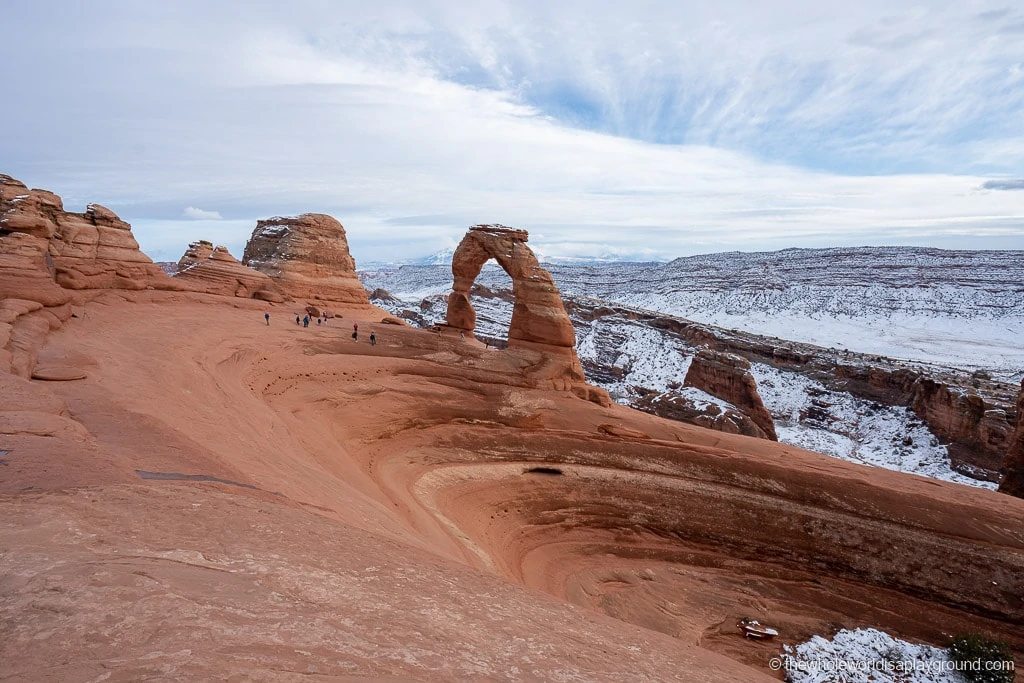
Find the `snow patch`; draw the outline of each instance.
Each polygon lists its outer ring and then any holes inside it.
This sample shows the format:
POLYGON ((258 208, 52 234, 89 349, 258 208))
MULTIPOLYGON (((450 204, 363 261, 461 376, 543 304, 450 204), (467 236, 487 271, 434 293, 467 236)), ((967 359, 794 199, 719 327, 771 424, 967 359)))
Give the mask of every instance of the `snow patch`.
POLYGON ((926 645, 915 644, 895 638, 880 630, 869 629, 841 630, 831 640, 816 635, 808 641, 795 647, 784 646, 784 654, 781 659, 787 674, 787 680, 796 683, 901 683, 908 681, 919 683, 963 683, 963 679, 955 670, 946 650, 926 645))

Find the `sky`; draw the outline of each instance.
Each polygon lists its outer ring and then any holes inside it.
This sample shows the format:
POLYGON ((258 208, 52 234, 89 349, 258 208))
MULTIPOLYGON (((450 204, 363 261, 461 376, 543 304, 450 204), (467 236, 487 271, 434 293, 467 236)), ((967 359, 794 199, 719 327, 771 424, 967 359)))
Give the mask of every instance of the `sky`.
POLYGON ((100 202, 131 223, 142 249, 156 260, 176 260, 193 239, 224 243, 238 257, 258 218, 307 212, 331 213, 345 225, 356 262, 414 258, 454 246, 470 224, 499 223, 528 229, 531 243, 545 255, 649 260, 720 251, 891 244, 977 249, 1024 249, 1024 5, 1007 2, 868 0, 717 0, 713 2, 497 1, 350 2, 343 0, 139 3, 134 0, 6 2, 0 17, 3 103, 0 109, 0 172, 61 195, 70 211, 100 202))

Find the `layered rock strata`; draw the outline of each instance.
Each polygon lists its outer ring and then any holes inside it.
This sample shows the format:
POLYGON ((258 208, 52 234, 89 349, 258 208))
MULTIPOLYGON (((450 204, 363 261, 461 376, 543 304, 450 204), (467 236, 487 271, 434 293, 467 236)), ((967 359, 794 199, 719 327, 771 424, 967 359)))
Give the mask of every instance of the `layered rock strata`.
POLYGON ((1004 463, 1004 476, 999 488, 1000 492, 1006 493, 1024 499, 1024 381, 1023 379, 1017 403, 1017 424, 1004 463))
POLYGON ((753 422, 761 433, 752 435, 778 441, 772 417, 765 407, 757 388, 756 382, 750 372, 750 363, 745 359, 737 355, 719 352, 708 349, 702 349, 695 354, 684 381, 685 385, 692 386, 721 399, 735 406, 753 422))
POLYGON ((97 204, 89 205, 84 213, 65 212, 60 196, 45 190, 31 189, 12 177, 0 173, 0 372, 10 371, 26 379, 32 376, 39 352, 48 333, 58 327, 71 316, 71 304, 79 290, 116 289, 138 290, 150 288, 177 289, 165 273, 140 251, 129 226, 111 211, 97 204))
POLYGON ((59 196, 44 190, 28 189, 24 184, 6 175, 0 175, 0 232, 24 233, 47 241, 47 252, 51 258, 56 282, 62 287, 71 290, 173 288, 166 274, 141 252, 128 224, 107 208, 97 204, 90 204, 84 213, 66 212, 59 196))
MULTIPOLYGON (((677 317, 605 302, 595 306, 594 301, 570 298, 567 303, 574 316, 590 321, 609 316, 618 316, 650 326, 677 337, 690 346, 706 346, 714 350, 741 356, 752 362, 763 363, 782 370, 799 372, 820 382, 830 389, 888 405, 907 406, 947 447, 954 469, 970 476, 994 481, 1004 461, 1017 420, 1016 387, 984 376, 937 366, 923 367, 877 356, 833 349, 712 326, 677 317)), ((660 402, 654 414, 662 415, 660 402)))
POLYGON ((266 275, 243 265, 229 253, 226 247, 220 246, 210 249, 208 255, 203 258, 208 242, 199 242, 191 244, 179 264, 187 264, 173 277, 177 280, 187 283, 192 290, 218 295, 260 299, 272 302, 284 302, 284 296, 275 283, 266 275))
POLYGON ((213 255, 214 247, 213 243, 205 240, 199 240, 189 244, 185 252, 177 263, 177 272, 181 272, 188 268, 204 262, 213 255))
POLYGON ((355 271, 355 262, 350 253, 345 231, 340 222, 328 215, 309 213, 294 217, 276 217, 259 221, 245 248, 241 263, 270 277, 284 294, 296 299, 332 301, 347 304, 369 304, 366 291, 361 284, 355 271))

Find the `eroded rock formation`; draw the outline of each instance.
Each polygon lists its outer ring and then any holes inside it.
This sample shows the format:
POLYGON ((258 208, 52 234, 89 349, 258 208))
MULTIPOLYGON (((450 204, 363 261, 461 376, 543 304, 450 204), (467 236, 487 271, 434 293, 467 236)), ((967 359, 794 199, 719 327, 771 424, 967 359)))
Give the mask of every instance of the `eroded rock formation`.
POLYGON ((638 397, 630 403, 631 407, 665 418, 693 424, 725 433, 762 438, 768 438, 764 430, 749 416, 734 406, 722 405, 705 401, 698 401, 674 389, 664 393, 637 388, 638 397))
POLYGON ((71 304, 76 295, 72 290, 174 288, 169 278, 140 251, 128 225, 109 210, 99 205, 91 205, 81 214, 64 211, 61 198, 49 191, 32 189, 9 176, 0 174, 0 372, 10 371, 26 379, 31 377, 41 347, 48 333, 58 327, 71 316, 71 304))
POLYGON ((355 273, 355 262, 350 254, 345 231, 340 222, 328 215, 311 213, 293 217, 276 217, 259 221, 244 251, 242 263, 270 277, 285 295, 298 299, 331 301, 349 304, 369 304, 366 292, 355 273))
POLYGON ((279 288, 267 275, 243 265, 229 253, 226 247, 220 246, 207 248, 208 242, 202 241, 190 244, 178 265, 187 264, 174 276, 176 280, 185 282, 193 290, 218 295, 260 299, 272 302, 283 302, 284 298, 279 288))
POLYGON ((62 287, 74 290, 172 288, 168 276, 141 251, 131 232, 131 227, 110 210, 97 204, 90 204, 84 213, 66 212, 59 196, 44 190, 28 189, 24 184, 6 175, 0 175, 0 231, 24 233, 47 241, 47 252, 52 259, 56 282, 62 287))
POLYGON ((756 382, 750 372, 750 363, 745 359, 737 355, 702 349, 695 355, 687 373, 684 384, 698 388, 735 406, 750 418, 761 432, 760 437, 778 441, 772 417, 764 405, 757 389, 756 382))
POLYGON ((527 244, 528 232, 497 225, 480 225, 471 228, 453 254, 452 269, 455 284, 448 300, 447 324, 451 327, 471 333, 475 327, 476 317, 470 301, 470 289, 485 263, 492 258, 509 274, 513 282, 514 308, 508 336, 510 347, 572 350, 575 343, 575 332, 562 302, 559 292, 550 275, 539 263, 527 244))
POLYGON ((204 262, 212 256, 214 248, 213 243, 205 240, 199 240, 189 244, 185 252, 177 263, 177 270, 179 273, 190 267, 204 262))
POLYGON ((999 491, 1024 499, 1024 380, 1022 380, 1021 388, 1017 403, 1017 423, 1006 457, 1003 469, 1004 477, 1000 485, 999 491))

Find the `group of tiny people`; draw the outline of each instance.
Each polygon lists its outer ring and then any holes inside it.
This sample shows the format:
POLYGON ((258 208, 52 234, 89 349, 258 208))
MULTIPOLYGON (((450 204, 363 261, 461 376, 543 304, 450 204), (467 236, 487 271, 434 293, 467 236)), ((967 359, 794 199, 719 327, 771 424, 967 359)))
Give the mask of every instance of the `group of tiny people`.
MULTIPOLYGON (((295 319, 296 325, 300 325, 305 328, 308 328, 311 320, 309 313, 301 317, 298 314, 295 319)), ((317 316, 316 321, 317 325, 327 325, 328 317, 325 313, 317 316)), ((358 342, 358 322, 354 322, 352 336, 353 341, 358 342)), ((377 343, 375 334, 372 330, 369 336, 370 345, 373 346, 377 343)), ((267 325, 270 326, 270 314, 268 311, 264 316, 267 325)))

